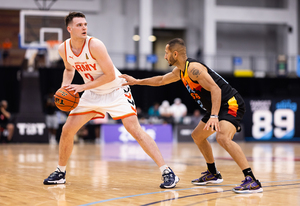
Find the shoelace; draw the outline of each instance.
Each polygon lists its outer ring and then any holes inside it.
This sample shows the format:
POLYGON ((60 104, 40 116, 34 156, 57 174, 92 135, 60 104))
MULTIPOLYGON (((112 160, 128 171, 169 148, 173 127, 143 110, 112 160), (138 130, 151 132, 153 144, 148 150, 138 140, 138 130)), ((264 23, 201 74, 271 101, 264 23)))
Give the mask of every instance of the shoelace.
POLYGON ((161 181, 168 182, 169 182, 170 179, 169 176, 170 173, 166 174, 163 174, 161 179, 163 180, 161 181))
MULTIPOLYGON (((201 173, 201 175, 209 175, 210 173, 208 170, 206 171, 201 173)), ((204 176, 202 176, 198 178, 199 181, 201 178, 202 177, 204 176)))
POLYGON ((54 171, 54 172, 50 174, 50 177, 52 177, 58 174, 58 171, 54 171))
POLYGON ((204 171, 206 172, 202 172, 201 174, 210 174, 210 172, 208 171, 204 171))
POLYGON ((247 177, 244 181, 243 179, 242 182, 241 186, 245 184, 248 180, 247 177))

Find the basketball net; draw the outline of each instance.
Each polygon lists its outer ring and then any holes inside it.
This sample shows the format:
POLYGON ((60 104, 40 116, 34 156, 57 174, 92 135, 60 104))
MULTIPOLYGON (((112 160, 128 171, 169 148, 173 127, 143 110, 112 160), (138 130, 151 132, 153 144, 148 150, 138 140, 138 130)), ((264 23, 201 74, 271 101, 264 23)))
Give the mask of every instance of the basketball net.
POLYGON ((58 40, 48 40, 47 42, 46 40, 47 47, 47 51, 48 61, 51 65, 51 63, 55 63, 56 61, 60 60, 60 56, 58 51, 58 47, 62 42, 58 40))

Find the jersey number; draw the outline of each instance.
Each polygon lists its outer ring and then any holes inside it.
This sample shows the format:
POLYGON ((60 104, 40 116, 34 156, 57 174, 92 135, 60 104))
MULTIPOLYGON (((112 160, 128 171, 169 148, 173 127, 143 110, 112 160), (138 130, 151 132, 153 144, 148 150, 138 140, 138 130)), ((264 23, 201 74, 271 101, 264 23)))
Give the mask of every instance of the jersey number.
POLYGON ((93 76, 89 73, 86 73, 84 74, 86 78, 92 81, 94 81, 94 80, 93 76))

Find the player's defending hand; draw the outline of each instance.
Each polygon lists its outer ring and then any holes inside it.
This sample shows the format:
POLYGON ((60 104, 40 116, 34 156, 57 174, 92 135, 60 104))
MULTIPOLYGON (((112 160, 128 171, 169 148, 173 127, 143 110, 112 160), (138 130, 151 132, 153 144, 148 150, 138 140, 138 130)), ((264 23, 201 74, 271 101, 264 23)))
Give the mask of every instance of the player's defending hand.
POLYGON ((121 85, 123 86, 129 85, 133 85, 137 84, 137 79, 134 78, 134 77, 124 74, 123 74, 118 77, 123 78, 128 82, 123 84, 121 85))
POLYGON ((202 129, 205 130, 205 129, 207 130, 211 129, 211 131, 214 131, 219 132, 220 130, 219 122, 218 118, 210 118, 205 125, 206 126, 202 129))

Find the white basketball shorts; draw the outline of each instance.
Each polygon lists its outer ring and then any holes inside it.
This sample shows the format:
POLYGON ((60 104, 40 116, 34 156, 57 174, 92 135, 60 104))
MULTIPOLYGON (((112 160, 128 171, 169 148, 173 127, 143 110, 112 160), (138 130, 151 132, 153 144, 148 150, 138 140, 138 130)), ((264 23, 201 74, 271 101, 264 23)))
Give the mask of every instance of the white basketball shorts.
POLYGON ((122 119, 129 116, 133 115, 137 115, 135 103, 132 95, 129 86, 124 86, 117 89, 110 93, 101 95, 92 92, 87 90, 83 93, 81 97, 78 105, 75 109, 70 112, 69 116, 80 115, 91 113, 95 113, 95 116, 91 119, 101 118, 105 117, 106 112, 110 114, 111 117, 115 120, 122 119))

